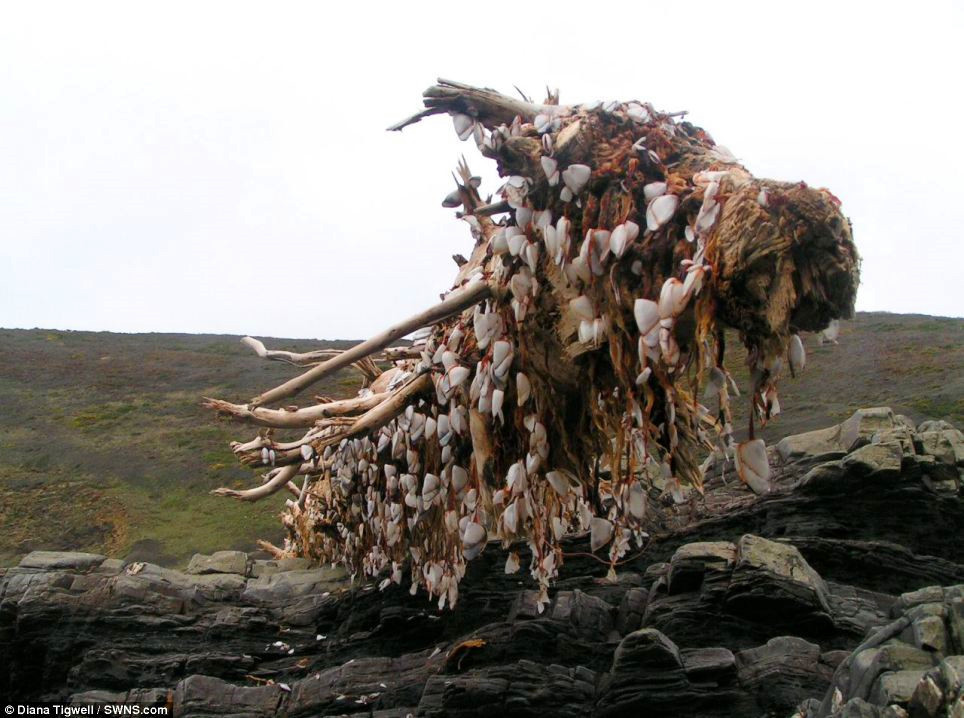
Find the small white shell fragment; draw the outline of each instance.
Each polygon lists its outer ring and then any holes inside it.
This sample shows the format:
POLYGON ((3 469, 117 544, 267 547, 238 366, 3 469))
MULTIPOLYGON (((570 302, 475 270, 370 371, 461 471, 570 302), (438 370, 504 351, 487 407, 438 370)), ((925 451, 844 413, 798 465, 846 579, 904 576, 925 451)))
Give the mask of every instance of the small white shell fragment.
POLYGON ((510 552, 507 558, 505 566, 505 573, 509 575, 517 573, 519 571, 520 565, 518 554, 514 552, 510 552))

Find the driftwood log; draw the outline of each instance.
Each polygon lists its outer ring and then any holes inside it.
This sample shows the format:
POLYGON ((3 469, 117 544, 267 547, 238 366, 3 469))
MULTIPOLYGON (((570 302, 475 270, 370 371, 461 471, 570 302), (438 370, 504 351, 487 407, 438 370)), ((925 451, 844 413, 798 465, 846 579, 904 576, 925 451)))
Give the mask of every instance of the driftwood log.
MULTIPOLYGON (((665 114, 641 102, 564 106, 554 97, 540 105, 441 80, 425 92, 425 110, 389 129, 398 130, 433 114, 449 114, 461 139, 472 139, 506 180, 498 198, 482 198, 477 179, 461 161, 455 190, 442 204, 456 209, 476 240, 470 258, 462 260, 452 289, 439 304, 344 352, 301 355, 268 350, 257 340, 245 339, 259 355, 312 368, 241 405, 210 399, 207 405, 224 415, 263 427, 256 440, 233 445, 243 463, 271 466, 260 488, 220 493, 251 500, 285 488, 295 494, 282 517, 290 536, 278 553, 344 563, 352 575, 384 576, 384 583, 399 582, 408 564, 414 593, 420 585, 441 605, 454 605, 465 566, 491 539, 528 544, 529 569, 541 587, 540 608, 563 560, 560 540, 569 533, 589 532, 591 550, 612 570, 628 553, 646 544, 652 526, 647 503, 664 495, 681 502, 686 491, 701 491, 704 473, 717 456, 732 459, 738 478, 759 494, 770 488, 766 448, 753 429, 780 412, 776 383, 785 370, 802 370, 805 358, 798 331, 819 331, 852 314, 860 267, 849 223, 831 192, 801 183, 757 179, 681 113, 665 114), (750 440, 735 443, 729 406, 736 387, 724 364, 724 327, 735 328, 749 351, 750 440), (301 393, 325 376, 350 364, 362 369, 367 386, 356 399, 304 407, 268 408, 301 393), (309 428, 303 436, 278 440, 273 432, 295 427, 309 428), (415 332, 411 348, 391 345, 415 332)), ((511 552, 505 571, 519 570, 518 553, 511 552)))

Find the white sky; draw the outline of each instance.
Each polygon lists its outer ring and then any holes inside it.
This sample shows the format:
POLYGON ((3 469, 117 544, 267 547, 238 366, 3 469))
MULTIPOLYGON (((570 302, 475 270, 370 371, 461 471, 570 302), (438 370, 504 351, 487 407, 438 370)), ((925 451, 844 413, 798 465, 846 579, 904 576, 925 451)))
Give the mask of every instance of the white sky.
POLYGON ((962 316, 963 232, 964 104, 961 89, 963 13, 961 2, 870 3, 846 2, 454 3, 191 3, 4 2, 0 13, 0 326, 125 331, 227 332, 271 336, 362 338, 434 302, 454 277, 453 252, 470 253, 469 231, 439 202, 453 187, 450 174, 461 151, 485 179, 483 193, 496 190, 492 170, 471 143, 458 143, 448 117, 432 118, 397 134, 383 128, 421 108, 421 91, 440 76, 512 92, 514 84, 541 100, 547 84, 561 87, 563 103, 598 99, 645 100, 664 110, 690 110, 690 118, 736 154, 755 175, 826 186, 842 199, 864 261, 858 309, 962 316))

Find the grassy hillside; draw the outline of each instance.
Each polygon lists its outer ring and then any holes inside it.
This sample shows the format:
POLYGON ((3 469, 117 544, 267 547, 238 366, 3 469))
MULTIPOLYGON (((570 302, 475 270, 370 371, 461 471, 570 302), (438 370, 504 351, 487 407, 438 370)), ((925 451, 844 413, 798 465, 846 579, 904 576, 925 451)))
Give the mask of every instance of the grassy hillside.
MULTIPOLYGON (((293 367, 258 359, 233 336, 158 334, 131 335, 43 330, 0 330, 0 565, 10 564, 25 552, 38 548, 88 550, 181 566, 192 553, 228 548, 253 549, 256 538, 281 539, 277 514, 285 496, 251 505, 208 495, 209 490, 221 485, 250 486, 254 474, 238 468, 227 441, 255 435, 253 429, 216 421, 198 406, 203 395, 242 400, 292 375, 293 367)), ((818 346, 814 337, 806 337, 809 359, 803 376, 781 383, 782 416, 764 432, 768 440, 837 422, 861 406, 887 405, 918 420, 929 416, 964 423, 964 320, 884 314, 863 314, 843 327, 839 345, 818 346)), ((344 371, 316 388, 314 392, 343 397, 355 393, 358 383, 352 371, 344 371)), ((269 346, 302 350, 350 343, 273 340, 269 346)), ((729 364, 744 387, 748 378, 734 336, 729 364)))
MULTIPOLYGON (((229 440, 254 437, 256 430, 216 420, 212 413, 199 407, 202 395, 242 400, 293 375, 293 366, 260 360, 234 336, 158 334, 121 334, 40 330, 0 330, 0 565, 5 565, 26 551, 41 548, 91 550, 178 566, 194 553, 226 548, 255 549, 255 539, 281 540, 277 513, 285 498, 280 495, 254 505, 211 496, 209 490, 224 485, 239 487, 253 483, 254 473, 240 469, 228 445, 229 440)), ((353 395, 359 386, 354 372, 346 369, 318 386, 318 393, 341 396, 353 395)), ((302 351, 321 346, 349 346, 351 342, 312 343, 286 340, 269 342, 302 351)))

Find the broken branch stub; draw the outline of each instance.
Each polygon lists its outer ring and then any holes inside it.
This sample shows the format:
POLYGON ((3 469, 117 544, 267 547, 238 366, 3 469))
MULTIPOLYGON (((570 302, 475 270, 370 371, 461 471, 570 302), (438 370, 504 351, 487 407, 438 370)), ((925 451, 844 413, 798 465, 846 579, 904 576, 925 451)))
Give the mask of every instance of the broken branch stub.
POLYGON ((804 365, 797 330, 817 331, 852 314, 860 267, 849 224, 829 190, 755 178, 701 128, 640 101, 561 106, 554 97, 540 105, 441 79, 424 94, 424 110, 392 128, 399 129, 433 114, 449 114, 460 138, 473 141, 506 180, 497 199, 483 204, 465 160, 458 165, 457 191, 445 201, 469 227, 476 245, 458 269, 456 288, 442 303, 323 363, 241 407, 211 403, 230 414, 279 420, 261 406, 293 395, 342 366, 372 355, 407 333, 422 329, 410 349, 381 355, 395 363, 375 383, 386 396, 363 415, 323 419, 294 445, 263 436, 239 452, 243 461, 266 449, 288 470, 303 457, 307 481, 284 515, 285 553, 344 563, 353 574, 400 580, 408 564, 414 593, 421 586, 441 606, 455 604, 466 561, 478 556, 489 539, 525 540, 531 549, 530 571, 540 587, 540 608, 564 558, 559 542, 567 533, 592 531, 594 551, 613 567, 635 546, 644 546, 651 525, 647 501, 655 495, 683 504, 686 492, 699 491, 709 451, 738 458, 738 476, 755 491, 768 490, 767 453, 759 438, 735 444, 729 407, 736 387, 724 364, 724 328, 735 328, 748 350, 751 378, 748 395, 757 424, 779 414, 777 387, 787 355, 796 369, 804 365))

